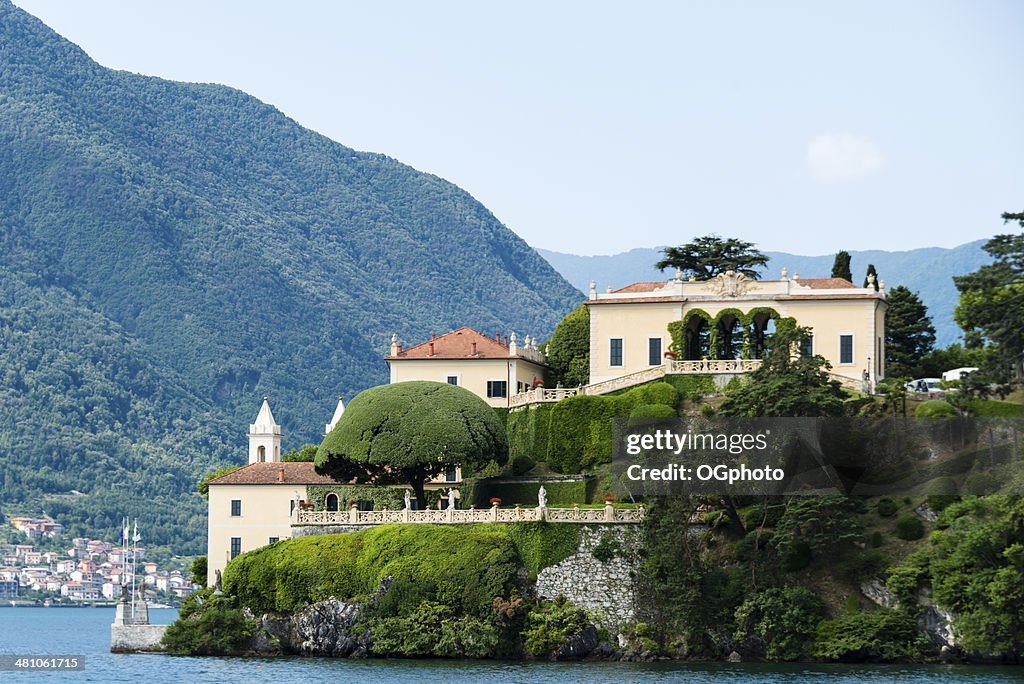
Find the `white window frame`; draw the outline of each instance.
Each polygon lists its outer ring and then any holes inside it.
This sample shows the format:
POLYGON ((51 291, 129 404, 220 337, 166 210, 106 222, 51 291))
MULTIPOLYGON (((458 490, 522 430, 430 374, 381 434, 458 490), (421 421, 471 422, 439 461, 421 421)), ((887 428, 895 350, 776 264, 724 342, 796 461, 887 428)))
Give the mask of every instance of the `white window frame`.
POLYGON ((852 332, 839 332, 837 340, 837 365, 848 366, 856 365, 856 335, 852 332), (842 362, 842 338, 848 335, 851 339, 851 360, 848 362, 842 362))
POLYGON ((608 366, 611 368, 623 368, 625 365, 625 351, 624 338, 620 337, 611 337, 609 340, 609 355, 608 366), (616 339, 620 342, 620 364, 612 364, 612 354, 611 350, 612 344, 616 339))

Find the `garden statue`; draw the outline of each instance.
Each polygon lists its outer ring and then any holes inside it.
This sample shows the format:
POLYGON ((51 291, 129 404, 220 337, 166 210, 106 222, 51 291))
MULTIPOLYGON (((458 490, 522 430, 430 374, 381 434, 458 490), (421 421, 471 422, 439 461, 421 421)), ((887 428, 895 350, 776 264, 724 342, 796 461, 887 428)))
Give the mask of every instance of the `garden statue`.
POLYGON ((447 496, 448 500, 448 509, 456 509, 456 496, 454 488, 450 488, 447 496))
POLYGON ((547 507, 547 495, 546 490, 542 485, 538 491, 538 499, 539 507, 543 509, 547 507))
POLYGON ((406 510, 411 509, 411 496, 409 490, 404 491, 404 506, 406 510))

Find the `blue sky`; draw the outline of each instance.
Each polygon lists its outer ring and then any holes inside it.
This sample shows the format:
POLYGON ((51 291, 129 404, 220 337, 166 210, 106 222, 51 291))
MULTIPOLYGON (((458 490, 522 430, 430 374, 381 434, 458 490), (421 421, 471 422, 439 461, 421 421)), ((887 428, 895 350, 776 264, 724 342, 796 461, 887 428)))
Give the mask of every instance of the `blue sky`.
POLYGON ((459 184, 487 206, 499 219, 534 246, 583 254, 609 254, 637 247, 680 243, 709 232, 751 240, 766 249, 821 255, 841 249, 898 249, 954 245, 1006 231, 999 213, 1024 210, 1024 40, 1024 2, 734 2, 596 3, 375 2, 371 3, 177 0, 172 3, 142 3, 125 0, 14 0, 107 66, 178 80, 223 83, 253 94, 301 123, 353 148, 380 152, 459 184))

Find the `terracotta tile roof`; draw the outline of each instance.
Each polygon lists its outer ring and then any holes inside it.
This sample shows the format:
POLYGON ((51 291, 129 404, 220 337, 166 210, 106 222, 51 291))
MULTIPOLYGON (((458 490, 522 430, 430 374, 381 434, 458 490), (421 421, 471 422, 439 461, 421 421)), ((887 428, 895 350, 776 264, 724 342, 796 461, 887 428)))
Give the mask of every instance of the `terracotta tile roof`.
POLYGON ((831 278, 801 278, 795 281, 800 285, 816 289, 845 289, 858 288, 855 284, 848 280, 843 278, 829 277, 831 278))
POLYGON ((614 293, 632 293, 651 292, 664 287, 668 284, 664 281, 648 281, 646 282, 637 282, 615 290, 614 293))
POLYGON ((625 304, 650 302, 667 303, 677 303, 689 301, 687 298, 678 296, 660 297, 651 296, 653 297, 635 297, 610 299, 587 300, 582 303, 588 306, 597 305, 606 305, 625 304))
POLYGON ((495 337, 487 336, 469 327, 464 327, 401 351, 396 355, 386 356, 387 360, 404 359, 458 359, 475 358, 480 359, 511 358, 508 343, 499 342, 495 337))
POLYGON ((215 485, 247 485, 270 484, 299 485, 326 484, 331 486, 339 483, 335 480, 329 477, 317 474, 314 469, 314 464, 310 462, 266 462, 250 464, 213 480, 208 484, 215 485), (281 479, 282 470, 284 474, 283 483, 281 479))
POLYGON ((805 294, 783 295, 772 297, 772 299, 779 300, 801 300, 828 301, 844 299, 878 299, 879 301, 886 302, 879 294, 873 292, 864 294, 852 293, 847 293, 830 295, 826 296, 805 294))

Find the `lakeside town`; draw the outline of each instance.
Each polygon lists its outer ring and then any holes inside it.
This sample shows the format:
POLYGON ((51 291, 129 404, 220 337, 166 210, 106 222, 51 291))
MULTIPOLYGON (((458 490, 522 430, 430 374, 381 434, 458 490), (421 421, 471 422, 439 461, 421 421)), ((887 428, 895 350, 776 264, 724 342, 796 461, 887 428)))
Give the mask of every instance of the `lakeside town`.
POLYGON ((121 597, 122 585, 144 587, 146 599, 154 607, 178 606, 181 600, 200 587, 192 583, 189 571, 146 559, 145 547, 138 545, 125 547, 108 541, 83 537, 67 538, 62 524, 46 518, 11 516, 4 527, 5 539, 24 538, 24 543, 0 543, 0 606, 107 605, 115 602, 121 597))

